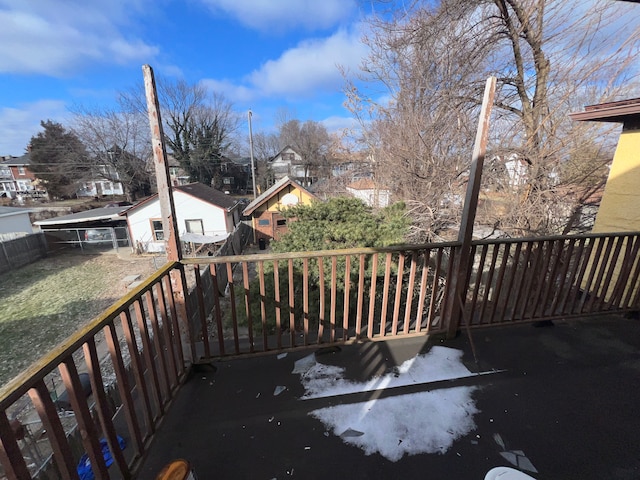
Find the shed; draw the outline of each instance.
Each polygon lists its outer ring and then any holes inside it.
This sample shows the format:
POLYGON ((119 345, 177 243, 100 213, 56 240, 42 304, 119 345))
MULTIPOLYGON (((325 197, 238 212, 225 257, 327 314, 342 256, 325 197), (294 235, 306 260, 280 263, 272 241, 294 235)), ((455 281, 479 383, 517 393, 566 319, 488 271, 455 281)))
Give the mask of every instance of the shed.
POLYGON ((244 209, 243 214, 251 217, 254 234, 254 240, 257 244, 260 240, 267 242, 272 239, 278 239, 281 235, 287 231, 286 219, 280 213, 281 209, 291 205, 302 204, 309 204, 318 198, 298 183, 287 176, 285 176, 253 201, 244 209))

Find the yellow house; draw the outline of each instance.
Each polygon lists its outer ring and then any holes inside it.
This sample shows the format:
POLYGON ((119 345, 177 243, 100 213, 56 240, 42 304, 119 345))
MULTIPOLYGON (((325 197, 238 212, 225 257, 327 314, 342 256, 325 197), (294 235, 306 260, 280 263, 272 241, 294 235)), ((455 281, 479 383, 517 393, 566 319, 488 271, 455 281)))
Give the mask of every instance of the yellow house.
MULTIPOLYGON (((570 114, 572 120, 583 121, 613 122, 622 124, 622 131, 620 135, 614 157, 593 229, 593 233, 634 232, 640 231, 640 98, 587 106, 584 111, 570 114)), ((617 282, 618 273, 622 267, 622 255, 618 261, 616 272, 606 292, 601 292, 607 300, 611 295, 612 291, 617 282)), ((592 258, 592 262, 605 261, 600 258, 592 258)), ((630 246, 624 244, 623 249, 630 246)))
POLYGON ((287 220, 280 213, 283 208, 299 204, 309 204, 317 198, 297 182, 285 176, 249 204, 243 211, 243 215, 251 217, 254 234, 254 242, 264 245, 271 239, 278 239, 287 229, 287 220))
POLYGON ((622 131, 619 139, 603 197, 598 211, 593 232, 625 232, 640 231, 640 98, 585 107, 584 112, 570 114, 572 119, 582 121, 614 122, 622 124, 622 131))

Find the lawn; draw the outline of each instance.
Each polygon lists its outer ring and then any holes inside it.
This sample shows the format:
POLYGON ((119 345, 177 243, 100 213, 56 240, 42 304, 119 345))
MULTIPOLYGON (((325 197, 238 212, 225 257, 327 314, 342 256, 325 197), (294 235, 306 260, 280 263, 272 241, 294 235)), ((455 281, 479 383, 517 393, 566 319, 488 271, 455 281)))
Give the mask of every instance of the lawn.
POLYGON ((94 255, 78 255, 62 254, 47 258, 0 276, 0 386, 4 384, 38 358, 45 354, 76 330, 94 318, 126 293, 126 285, 122 282, 126 276, 136 274, 144 278, 156 269, 153 259, 147 257, 124 259, 112 254, 94 255))

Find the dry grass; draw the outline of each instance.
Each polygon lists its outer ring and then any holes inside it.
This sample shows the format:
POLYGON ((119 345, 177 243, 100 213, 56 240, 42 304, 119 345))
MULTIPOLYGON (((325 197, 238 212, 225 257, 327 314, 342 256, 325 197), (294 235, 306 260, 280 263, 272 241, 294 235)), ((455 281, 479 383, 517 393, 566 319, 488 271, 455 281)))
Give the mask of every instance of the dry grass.
POLYGON ((63 254, 47 258, 0 277, 0 386, 5 383, 38 358, 48 352, 73 332, 94 318, 126 293, 126 285, 122 280, 129 275, 140 275, 143 279, 156 270, 156 263, 151 257, 134 257, 125 260, 113 254, 91 255, 77 255, 63 254))

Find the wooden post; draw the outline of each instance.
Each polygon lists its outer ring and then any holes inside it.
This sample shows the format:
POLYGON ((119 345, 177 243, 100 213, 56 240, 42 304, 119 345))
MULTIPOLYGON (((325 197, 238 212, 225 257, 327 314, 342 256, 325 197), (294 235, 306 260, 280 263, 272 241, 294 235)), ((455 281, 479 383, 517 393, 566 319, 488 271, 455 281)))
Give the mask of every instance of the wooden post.
MULTIPOLYGON (((167 260, 175 262, 182 260, 182 253, 180 240, 178 236, 178 229, 169 171, 158 97, 152 68, 148 65, 142 65, 148 112, 151 131, 153 154, 161 213, 167 260)), ((189 320, 189 314, 186 303, 185 296, 187 289, 184 268, 181 264, 179 269, 174 267, 170 273, 172 288, 181 331, 181 338, 186 340, 190 345, 191 349, 184 349, 187 351, 195 352, 192 335, 190 335, 189 320)), ((195 358, 187 359, 195 362, 195 358)))
POLYGON ((495 94, 496 82, 496 77, 489 77, 486 82, 483 100, 473 153, 467 189, 458 240, 460 244, 452 266, 451 283, 448 289, 448 295, 445 307, 445 318, 448 323, 447 333, 450 338, 456 335, 462 314, 464 288, 471 261, 471 244, 474 224, 476 213, 489 129, 489 122, 495 94))
POLYGON ((143 71, 148 113, 151 131, 153 153, 158 193, 160 204, 164 238, 167 257, 167 261, 178 261, 182 259, 182 253, 179 239, 177 234, 178 230, 169 171, 158 97, 152 68, 148 65, 143 65, 143 71))

